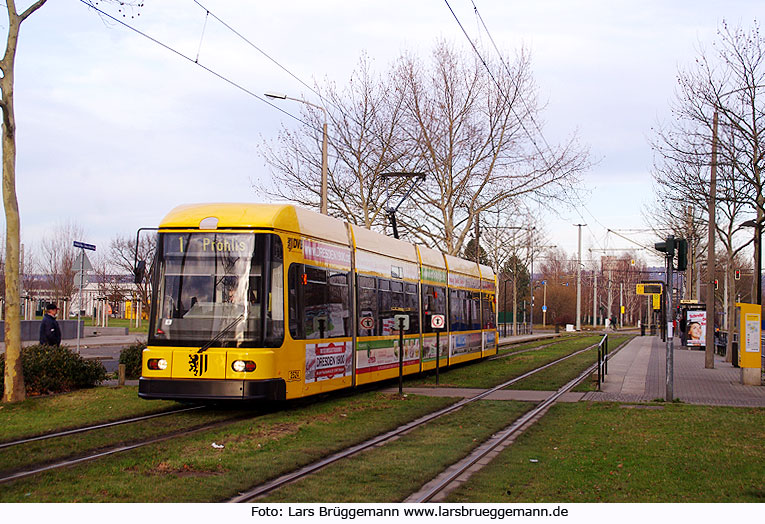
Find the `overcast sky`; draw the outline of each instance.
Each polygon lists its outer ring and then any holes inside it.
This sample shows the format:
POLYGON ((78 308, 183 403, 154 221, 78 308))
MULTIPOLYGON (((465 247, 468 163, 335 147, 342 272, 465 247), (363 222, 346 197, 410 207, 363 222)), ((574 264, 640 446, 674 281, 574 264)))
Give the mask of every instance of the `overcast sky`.
MULTIPOLYGON (((16 73, 16 113, 18 125, 17 186, 24 244, 34 247, 46 231, 65 221, 74 221, 86 231, 83 240, 104 249, 116 234, 133 235, 138 227, 154 227, 174 205, 193 202, 254 201, 253 181, 271 176, 259 152, 263 140, 273 139, 282 125, 297 126, 289 117, 145 37, 98 16, 78 0, 51 0, 22 26, 16 73)), ((605 231, 644 228, 641 210, 652 199, 650 171, 652 154, 647 141, 656 122, 666 119, 678 67, 691 64, 700 42, 711 44, 722 19, 749 27, 763 4, 755 1, 549 1, 473 0, 496 43, 505 51, 527 46, 542 100, 546 100, 545 137, 552 144, 576 131, 598 162, 583 178, 590 199, 585 207, 547 218, 551 241, 573 254, 577 244, 575 223, 585 223, 583 249, 614 249, 632 245, 605 231)), ((368 53, 381 71, 404 50, 426 55, 440 37, 467 48, 468 43, 443 0, 241 2, 230 0, 191 0, 146 0, 143 9, 125 12, 124 21, 257 94, 275 91, 310 100, 313 94, 206 13, 208 9, 308 84, 328 79, 342 85, 355 67, 363 50, 368 53)), ((448 0, 464 27, 477 42, 489 43, 469 0, 448 0)), ((282 108, 296 115, 301 111, 297 103, 281 102, 282 108)), ((659 240, 625 232, 644 244, 659 240)))

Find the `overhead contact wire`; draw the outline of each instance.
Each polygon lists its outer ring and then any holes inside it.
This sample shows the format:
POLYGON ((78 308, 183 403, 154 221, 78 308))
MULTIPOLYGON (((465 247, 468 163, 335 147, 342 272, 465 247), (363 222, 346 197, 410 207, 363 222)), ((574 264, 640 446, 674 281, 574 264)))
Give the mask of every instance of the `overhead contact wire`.
POLYGON ((275 109, 311 129, 313 129, 320 133, 322 131, 299 117, 292 114, 262 97, 238 83, 228 78, 214 70, 196 61, 190 57, 159 40, 115 17, 109 14, 85 0, 78 0, 83 4, 111 20, 123 26, 176 55, 196 65, 214 76, 275 109))

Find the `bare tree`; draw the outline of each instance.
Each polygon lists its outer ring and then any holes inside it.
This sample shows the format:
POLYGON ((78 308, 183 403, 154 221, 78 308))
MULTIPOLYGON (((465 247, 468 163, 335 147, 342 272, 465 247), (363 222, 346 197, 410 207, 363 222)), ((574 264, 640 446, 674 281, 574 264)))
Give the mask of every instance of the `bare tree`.
POLYGON ((6 306, 5 329, 5 369, 3 402, 23 401, 25 397, 25 390, 21 362, 20 285, 19 279, 20 259, 20 223, 18 201, 16 191, 16 126, 14 106, 14 92, 15 60, 21 24, 32 14, 45 4, 46 0, 37 0, 19 14, 14 0, 7 0, 8 26, 5 52, 0 64, 2 75, 0 79, 0 108, 2 108, 3 198, 6 222, 5 265, 5 300, 6 306))
MULTIPOLYGON (((369 229, 373 226, 385 227, 385 207, 388 184, 381 176, 387 172, 400 171, 403 151, 400 129, 402 114, 403 92, 396 89, 389 75, 378 76, 372 71, 370 59, 364 54, 345 88, 341 91, 331 82, 323 88, 317 87, 325 107, 330 131, 328 145, 331 164, 328 170, 328 213, 369 229)), ((310 105, 302 105, 301 113, 304 123, 300 134, 284 129, 277 138, 278 145, 264 144, 262 149, 265 159, 272 169, 273 187, 259 182, 256 189, 272 197, 294 201, 303 206, 319 209, 323 111, 310 105)), ((394 190, 400 184, 394 181, 394 190)))
MULTIPOLYGON (((110 262, 118 271, 129 275, 133 273, 136 255, 136 239, 125 236, 115 236, 110 243, 110 262)), ((147 267, 152 267, 156 251, 156 236, 142 235, 138 242, 138 247, 137 258, 146 262, 147 267)), ((151 278, 147 276, 137 285, 137 290, 143 307, 147 311, 150 306, 152 287, 152 283, 151 278)))
POLYGON ((573 140, 555 149, 538 147, 542 141, 539 128, 541 109, 537 103, 528 54, 523 49, 507 69, 495 68, 492 75, 474 55, 466 56, 445 42, 438 42, 428 65, 410 54, 399 59, 398 78, 405 96, 406 118, 403 123, 412 148, 412 161, 418 171, 427 173, 426 182, 417 186, 402 215, 401 223, 410 224, 414 235, 420 242, 437 247, 450 254, 460 253, 479 214, 511 200, 544 199, 548 202, 566 200, 566 191, 574 187, 582 170, 589 166, 588 153, 573 140))
MULTIPOLYGON (((660 187, 660 198, 665 202, 675 202, 667 208, 682 209, 681 202, 710 210, 707 217, 720 212, 714 223, 714 230, 726 248, 725 281, 732 282, 734 256, 747 245, 736 239, 746 213, 754 213, 756 227, 762 227, 765 207, 763 192, 762 168, 763 160, 762 143, 765 136, 765 94, 765 44, 756 21, 750 29, 731 28, 723 21, 713 51, 709 52, 701 48, 695 64, 678 74, 678 89, 673 107, 674 123, 658 129, 654 143, 661 156, 660 165, 654 175, 660 187), (714 171, 714 187, 710 176, 714 171)), ((727 294, 729 328, 734 302, 727 294)), ((706 280, 709 287, 714 279, 710 266, 706 280)), ((713 366, 708 345, 707 367, 713 366)), ((707 264, 717 266, 716 257, 707 264)), ((760 248, 756 244, 754 249, 757 254, 760 248)), ((715 319, 708 319, 711 327, 715 319)))
MULTIPOLYGON (((494 68, 493 79, 481 62, 440 41, 427 63, 405 53, 385 75, 373 75, 369 61, 363 57, 347 88, 339 92, 332 83, 320 91, 330 125, 329 213, 365 227, 386 228, 384 212, 392 195, 398 201, 410 182, 384 178, 385 172, 396 171, 426 174, 425 183, 417 183, 398 213, 402 236, 454 255, 463 252, 479 214, 515 199, 568 200, 581 172, 589 165, 588 153, 573 138, 560 147, 545 146, 540 132, 540 108, 536 101, 528 56, 522 52, 508 69, 494 68)), ((320 165, 322 111, 307 105, 303 110, 303 134, 282 131, 277 144, 264 146, 264 155, 273 172, 274 188, 258 187, 262 192, 317 208, 320 165)))
POLYGON ((71 300, 75 290, 75 276, 79 269, 74 264, 81 251, 73 246, 73 242, 84 237, 83 228, 74 222, 70 221, 61 223, 45 233, 41 241, 40 249, 41 267, 49 280, 49 286, 56 299, 71 300))
MULTIPOLYGON (((45 4, 47 0, 36 0, 19 14, 14 0, 7 0, 6 5, 8 17, 5 53, 0 61, 0 109, 2 109, 2 130, 3 200, 6 222, 5 253, 6 270, 4 275, 6 304, 5 333, 6 358, 3 401, 8 402, 22 401, 25 397, 25 390, 21 362, 20 285, 19 281, 20 257, 20 219, 16 189, 16 124, 14 106, 15 61, 21 24, 30 16, 45 4)), ((107 0, 107 2, 118 6, 121 11, 135 7, 140 7, 141 3, 124 0, 107 0)))

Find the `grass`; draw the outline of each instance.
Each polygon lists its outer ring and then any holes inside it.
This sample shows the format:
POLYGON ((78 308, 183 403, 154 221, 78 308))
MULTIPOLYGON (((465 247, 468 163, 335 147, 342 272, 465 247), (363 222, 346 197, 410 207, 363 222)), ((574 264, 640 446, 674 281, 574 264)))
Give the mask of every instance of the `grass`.
MULTIPOLYGON (((479 388, 489 388, 528 371, 540 365, 547 363, 597 342, 600 337, 592 336, 573 338, 557 342, 550 346, 533 351, 510 356, 494 360, 487 360, 481 363, 458 367, 441 373, 440 380, 440 387, 479 388)), ((419 377, 407 383, 408 387, 424 386, 428 387, 435 386, 435 375, 431 375, 423 379, 419 377)))
POLYGON ((529 409, 530 405, 517 402, 495 401, 479 401, 415 430, 386 445, 368 450, 351 458, 331 465, 316 474, 286 486, 258 502, 331 502, 336 503, 359 502, 398 502, 403 500, 452 464, 464 457, 474 448, 529 409))
MULTIPOLYGON (((570 358, 558 364, 537 373, 523 380, 509 386, 505 389, 520 390, 555 390, 577 377, 588 367, 595 363, 597 359, 597 348, 593 348, 581 354, 570 358)), ((609 347, 613 349, 623 342, 632 337, 628 336, 620 336, 618 337, 609 337, 609 347)), ((595 390, 590 381, 586 381, 582 383, 585 387, 584 391, 595 390)), ((578 386, 575 391, 583 391, 578 386)))
POLYGON ((765 408, 731 408, 668 404, 661 406, 625 406, 613 403, 557 404, 541 421, 449 497, 449 502, 536 502, 765 502, 765 485, 762 475, 765 451, 761 443, 765 437, 765 408))
MULTIPOLYGON (((108 321, 108 327, 129 327, 129 333, 148 333, 149 320, 145 319, 141 321, 141 327, 135 328, 135 319, 128 319, 112 318, 110 317, 108 321)), ((81 319, 84 323, 85 328, 96 327, 96 321, 94 317, 90 316, 82 316, 81 319)), ((67 320, 77 320, 76 314, 75 316, 67 318, 67 320)), ((42 316, 36 316, 35 320, 42 320, 42 316)), ((60 318, 57 320, 61 320, 64 318, 60 318)))
POLYGON ((182 407, 184 405, 170 401, 148 401, 138 398, 137 387, 97 387, 64 394, 29 398, 23 402, 0 404, 0 441, 6 441, 114 420, 182 407))
POLYGON ((516 344, 508 346, 501 347, 496 354, 501 355, 511 353, 524 350, 536 348, 542 346, 553 344, 560 341, 560 339, 552 339, 548 338, 520 344, 516 344))
POLYGON ((34 468, 32 466, 45 464, 71 457, 83 456, 99 450, 118 445, 126 444, 200 426, 208 423, 226 420, 244 414, 240 411, 203 409, 190 412, 168 415, 162 418, 99 429, 84 433, 31 442, 11 447, 0 452, 0 472, 6 473, 34 468))
POLYGON ((332 399, 300 408, 270 414, 187 437, 175 439, 70 469, 53 471, 4 485, 0 493, 0 502, 211 502, 228 498, 243 490, 397 426, 450 403, 452 399, 409 396, 405 398, 377 393, 364 393, 349 397, 332 399), (225 446, 221 449, 212 448, 212 443, 225 446))

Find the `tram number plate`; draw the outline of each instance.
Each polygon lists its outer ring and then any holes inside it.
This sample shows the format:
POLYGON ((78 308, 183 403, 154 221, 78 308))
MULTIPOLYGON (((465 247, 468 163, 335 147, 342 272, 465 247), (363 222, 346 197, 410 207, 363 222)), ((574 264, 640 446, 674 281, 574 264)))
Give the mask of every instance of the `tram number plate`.
POLYGON ((435 314, 431 316, 431 328, 436 329, 440 329, 444 328, 445 324, 445 315, 435 314))

